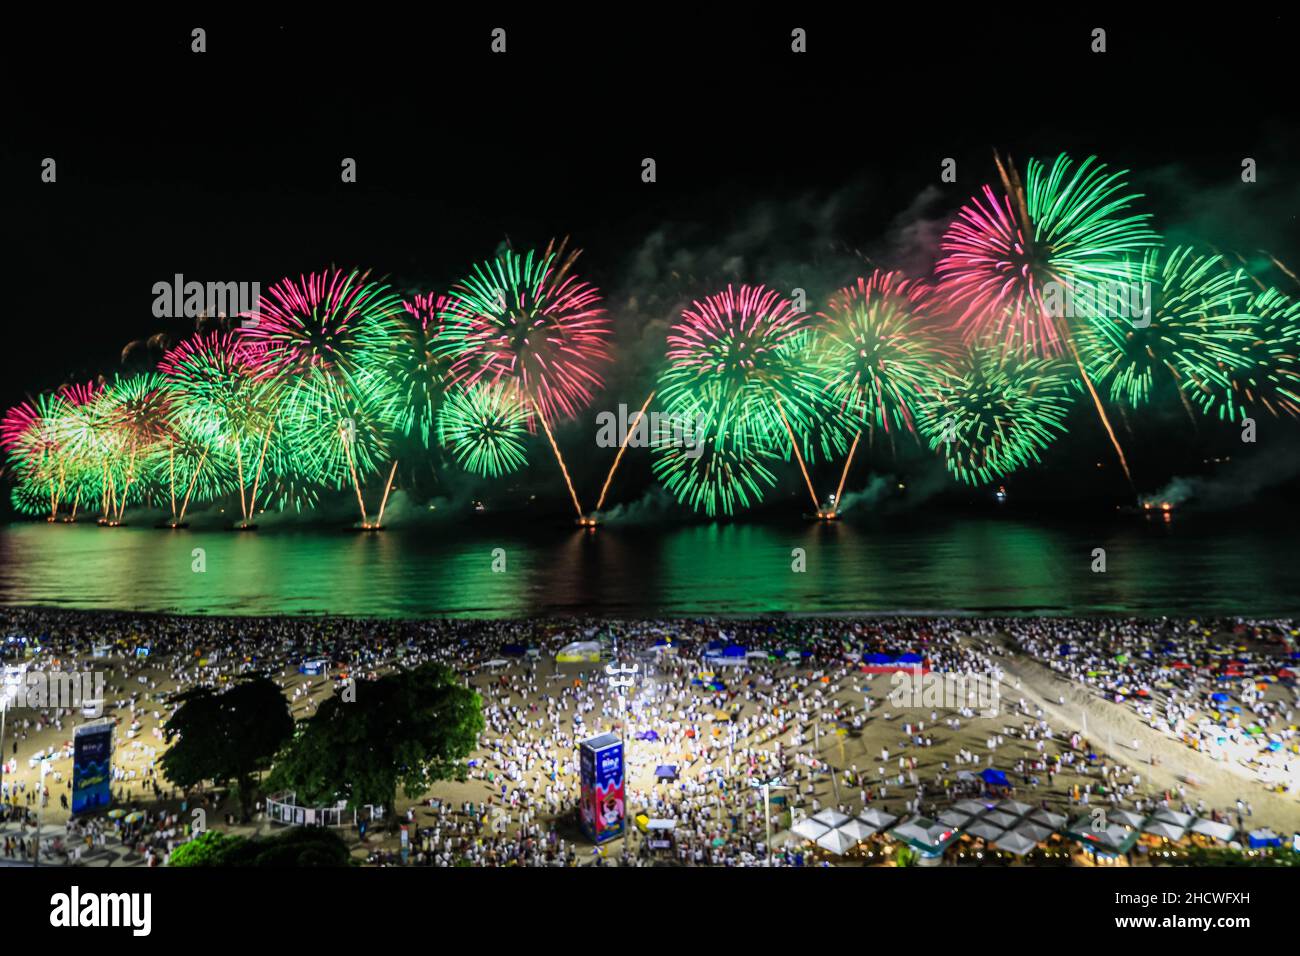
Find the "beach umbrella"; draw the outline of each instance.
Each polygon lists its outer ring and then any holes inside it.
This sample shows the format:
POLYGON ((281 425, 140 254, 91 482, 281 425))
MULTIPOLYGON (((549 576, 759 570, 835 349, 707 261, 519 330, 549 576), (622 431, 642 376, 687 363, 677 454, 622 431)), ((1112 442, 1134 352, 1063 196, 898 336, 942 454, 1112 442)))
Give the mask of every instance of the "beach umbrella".
POLYGON ((138 810, 127 815, 125 818, 125 823, 135 823, 144 819, 144 814, 138 810))
POLYGON ((115 808, 107 813, 108 818, 113 819, 119 819, 125 816, 125 811, 120 809, 115 808))

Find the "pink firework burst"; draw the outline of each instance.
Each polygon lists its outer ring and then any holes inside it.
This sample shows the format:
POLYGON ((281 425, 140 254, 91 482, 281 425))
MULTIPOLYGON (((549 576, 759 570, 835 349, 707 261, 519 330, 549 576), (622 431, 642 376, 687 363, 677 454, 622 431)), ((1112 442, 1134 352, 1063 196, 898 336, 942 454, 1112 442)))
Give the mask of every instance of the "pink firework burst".
POLYGON ((984 185, 981 196, 964 206, 942 240, 941 248, 946 254, 935 267, 941 278, 940 289, 949 303, 962 309, 954 324, 969 336, 986 334, 1002 340, 1014 332, 1029 350, 1057 351, 1058 331, 1042 300, 1042 289, 1035 262, 1007 196, 998 197, 990 186, 984 185))
POLYGON ((444 315, 447 343, 452 354, 451 377, 457 384, 513 382, 546 419, 572 418, 591 400, 594 391, 604 385, 598 367, 611 360, 608 342, 613 330, 597 289, 570 272, 579 252, 567 255, 548 246, 544 254, 507 252, 490 262, 476 266, 472 274, 452 289, 444 315))
POLYGON ((386 321, 401 308, 400 299, 382 284, 368 281, 369 272, 332 268, 297 279, 284 278, 262 295, 255 310, 248 314, 242 332, 249 342, 262 346, 262 369, 268 375, 298 372, 314 369, 351 375, 357 366, 367 328, 386 321))

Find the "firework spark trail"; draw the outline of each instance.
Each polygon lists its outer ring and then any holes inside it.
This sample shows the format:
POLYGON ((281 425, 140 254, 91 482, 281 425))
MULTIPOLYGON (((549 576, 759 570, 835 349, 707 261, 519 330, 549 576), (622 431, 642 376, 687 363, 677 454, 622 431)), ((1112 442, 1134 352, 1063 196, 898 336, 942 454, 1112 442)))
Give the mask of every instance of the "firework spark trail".
POLYGON ((835 513, 839 512, 842 500, 843 488, 857 447, 861 436, 861 430, 855 434, 849 453, 846 458, 839 483, 837 487, 835 502, 835 513))
POLYGON ((534 404, 538 417, 559 465, 567 488, 571 497, 579 522, 585 518, 580 503, 563 458, 540 405, 534 404))
POLYGON ((1123 450, 1107 416, 1098 394, 1084 367, 1072 338, 1068 342, 1071 354, 1075 362, 1082 380, 1091 396, 1099 417, 1118 456, 1122 469, 1131 488, 1136 495, 1137 491, 1123 450))
POLYGON ((1014 354, 997 344, 976 345, 918 405, 918 425, 933 450, 941 452, 949 472, 970 486, 988 482, 1040 460, 1040 453, 1064 430, 1071 397, 1068 377, 1063 374, 1062 361, 1014 354))
POLYGON ((178 523, 183 523, 193 489, 196 482, 206 460, 208 452, 205 449, 192 476, 183 501, 178 519, 178 523))
POLYGON ((444 314, 446 347, 454 356, 449 373, 453 382, 463 387, 511 381, 549 419, 573 418, 592 398, 593 391, 604 384, 597 367, 611 360, 607 342, 613 331, 598 290, 569 272, 581 251, 565 254, 563 244, 557 251, 552 243, 540 257, 532 250, 522 256, 510 251, 491 262, 475 266, 472 274, 450 290, 444 314))
POLYGON ((939 324, 930 307, 931 293, 928 285, 897 272, 877 270, 831 296, 826 313, 820 313, 809 352, 811 364, 833 409, 857 424, 852 445, 845 461, 835 501, 839 501, 852 460, 864 429, 870 441, 878 424, 886 433, 893 453, 895 431, 905 430, 915 435, 915 405, 955 357, 951 345, 939 330, 939 324))
POLYGON ((440 411, 436 425, 437 441, 448 450, 459 464, 472 473, 494 478, 513 472, 527 463, 526 444, 531 413, 513 384, 491 385, 484 384, 450 390, 440 411))
POLYGON ((602 508, 615 473, 623 456, 629 441, 657 392, 653 389, 644 402, 623 438, 619 449, 601 490, 595 511, 599 512, 602 508))
POLYGON ((802 456, 799 450, 797 439, 786 415, 780 397, 776 396, 776 406, 781 419, 784 424, 804 479, 813 504, 814 512, 820 512, 820 503, 802 456))
POLYGON ((368 520, 354 459, 352 452, 352 440, 341 423, 340 428, 344 449, 346 454, 361 515, 361 523, 363 527, 367 526, 368 520))
POLYGON ((380 506, 376 520, 376 527, 382 526, 383 516, 395 474, 398 462, 394 459, 381 501, 380 506))

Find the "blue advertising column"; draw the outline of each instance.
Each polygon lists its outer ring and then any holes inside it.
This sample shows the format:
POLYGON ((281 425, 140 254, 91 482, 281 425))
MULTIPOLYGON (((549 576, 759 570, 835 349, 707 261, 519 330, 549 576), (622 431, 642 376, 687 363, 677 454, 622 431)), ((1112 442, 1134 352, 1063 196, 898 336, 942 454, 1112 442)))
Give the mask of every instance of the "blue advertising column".
POLYGON ((585 834, 594 842, 599 844, 618 837, 624 832, 625 817, 623 741, 611 732, 588 739, 580 744, 580 773, 581 795, 579 807, 580 824, 585 834))
POLYGON ((79 725, 74 731, 72 814, 107 808, 111 801, 111 768, 113 723, 108 722, 79 725))

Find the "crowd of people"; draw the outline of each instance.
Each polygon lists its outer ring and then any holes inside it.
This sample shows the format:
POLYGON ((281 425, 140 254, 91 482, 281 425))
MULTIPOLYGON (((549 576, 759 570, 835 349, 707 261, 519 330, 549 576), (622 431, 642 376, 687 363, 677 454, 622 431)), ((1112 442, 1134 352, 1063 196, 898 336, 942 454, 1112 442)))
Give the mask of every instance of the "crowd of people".
MULTIPOLYGON (((6 814, 27 823, 38 809, 60 824, 47 850, 72 863, 111 835, 136 860, 157 865, 186 837, 177 816, 196 798, 217 807, 217 793, 181 794, 164 778, 158 761, 178 693, 197 686, 219 687, 250 673, 270 674, 283 688, 295 719, 309 718, 345 674, 362 681, 430 660, 448 665, 480 692, 485 726, 463 782, 447 781, 398 809, 409 825, 405 854, 381 828, 372 828, 357 851, 372 863, 403 861, 420 865, 594 865, 660 862, 706 865, 801 864, 822 858, 785 836, 792 822, 831 806, 851 815, 873 807, 897 816, 935 815, 963 798, 1013 797, 1066 814, 1099 804, 1143 811, 1164 807, 1241 822, 1253 812, 1248 798, 1213 806, 1183 785, 1155 784, 1156 766, 1098 741, 1011 675, 1018 657, 1032 661, 1213 757, 1238 744, 1253 746, 1245 761, 1265 788, 1285 787, 1295 756, 1289 664, 1291 622, 1014 618, 863 618, 747 620, 367 620, 312 618, 209 618, 8 609, 0 611, 0 643, 8 660, 39 669, 95 669, 106 673, 104 714, 115 723, 113 790, 117 807, 133 811, 115 820, 69 818, 71 730, 84 716, 74 709, 30 708, 9 713, 1 797, 6 814), (579 743, 609 729, 626 739, 628 838, 594 847, 578 829, 579 743), (993 681, 1002 701, 995 714, 956 699, 919 705, 891 696, 896 674, 908 668, 993 681), (609 658, 638 664, 631 689, 611 688, 601 667, 609 658), (603 660, 562 664, 556 654, 573 641, 598 642, 603 660), (671 821, 671 839, 649 840, 637 820, 671 821), (1006 785, 992 785, 979 773, 987 767, 1006 771, 1006 785), (864 660, 923 661, 871 668, 864 660), (324 661, 324 674, 303 665, 324 661)), ((30 853, 30 836, 7 836, 5 852, 30 853)))

